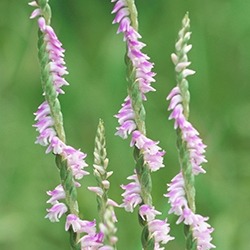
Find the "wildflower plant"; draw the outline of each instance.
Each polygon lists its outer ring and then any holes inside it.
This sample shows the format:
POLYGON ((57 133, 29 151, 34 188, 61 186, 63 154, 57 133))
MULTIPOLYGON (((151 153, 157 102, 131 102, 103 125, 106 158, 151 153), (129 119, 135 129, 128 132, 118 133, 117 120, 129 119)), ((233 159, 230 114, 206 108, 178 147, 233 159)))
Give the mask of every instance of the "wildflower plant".
POLYGON ((195 73, 195 71, 186 68, 192 63, 188 61, 187 53, 191 50, 192 45, 188 44, 191 35, 190 28, 190 21, 187 12, 182 21, 182 27, 179 33, 178 41, 175 46, 176 52, 171 55, 175 68, 176 74, 177 86, 173 88, 167 98, 170 102, 169 109, 172 111, 168 119, 175 119, 174 127, 177 132, 177 144, 179 155, 179 160, 181 168, 181 171, 174 177, 169 185, 168 192, 165 196, 169 198, 171 208, 169 212, 176 214, 179 218, 176 223, 178 224, 182 222, 185 224, 186 246, 187 250, 195 249, 206 250, 216 247, 210 242, 212 240, 211 235, 213 229, 206 221, 209 219, 195 213, 195 197, 194 176, 205 172, 201 165, 203 163, 207 162, 204 155, 206 146, 201 139, 198 132, 188 120, 189 112, 189 108, 190 94, 188 90, 188 82, 186 77, 195 73))
POLYGON ((118 207, 119 205, 108 197, 108 193, 110 185, 108 178, 114 173, 111 171, 107 171, 108 163, 106 148, 105 130, 103 121, 100 119, 98 126, 95 142, 94 157, 94 175, 97 181, 97 187, 89 187, 89 190, 95 192, 97 196, 97 200, 100 220, 99 228, 103 235, 105 244, 106 250, 110 250, 115 249, 116 243, 118 239, 116 235, 117 227, 116 229, 115 223, 117 222, 117 218, 115 214, 114 207, 118 207))
MULTIPOLYGON (((38 132, 36 143, 46 147, 45 153, 54 153, 61 182, 54 189, 47 192, 49 198, 47 202, 50 206, 45 217, 52 222, 59 222, 61 217, 65 216, 65 231, 69 231, 71 249, 78 250, 117 250, 117 218, 115 212, 116 207, 124 208, 128 213, 138 209, 139 222, 142 227, 141 242, 143 250, 162 250, 167 243, 175 238, 169 235, 170 229, 167 219, 157 219, 162 213, 153 206, 151 173, 164 167, 163 158, 165 151, 159 146, 159 142, 147 137, 145 120, 146 116, 144 103, 147 99, 146 93, 156 90, 150 85, 155 81, 155 74, 152 70, 154 65, 142 50, 145 46, 138 31, 138 24, 137 11, 134 0, 111 0, 114 4, 112 13, 116 15, 113 22, 118 24, 118 33, 122 33, 126 48, 125 58, 127 70, 128 93, 116 117, 119 124, 115 133, 123 139, 130 137, 130 147, 133 147, 135 164, 128 179, 129 183, 121 186, 122 192, 122 204, 119 205, 108 196, 110 185, 109 178, 113 172, 107 170, 109 161, 107 157, 104 123, 100 119, 95 140, 93 173, 98 184, 87 188, 96 194, 97 204, 99 215, 99 223, 80 218, 77 197, 77 189, 82 186, 79 181, 89 173, 84 169, 88 166, 84 159, 88 156, 80 150, 67 144, 64 128, 59 96, 65 93, 63 87, 69 85, 64 76, 68 74, 64 59, 64 50, 51 24, 51 9, 49 5, 49 0, 37 0, 29 3, 34 9, 30 17, 32 19, 37 19, 38 29, 38 55, 41 71, 41 80, 44 100, 35 114, 35 127, 38 132)), ((186 245, 186 250, 207 250, 215 247, 211 242, 211 233, 214 229, 207 223, 208 219, 196 213, 195 208, 195 199, 194 176, 205 171, 200 165, 206 161, 204 154, 206 147, 201 140, 197 131, 188 120, 189 110, 189 97, 187 77, 195 72, 187 68, 190 64, 187 55, 192 46, 188 44, 190 37, 188 14, 183 18, 183 26, 179 34, 179 39, 176 44, 176 53, 171 55, 175 65, 177 85, 170 93, 167 98, 170 102, 169 108, 172 112, 169 118, 175 120, 175 125, 181 170, 172 180, 165 195, 169 200, 171 208, 169 212, 179 216, 177 223, 185 223, 186 245)))
POLYGON ((65 213, 66 217, 65 230, 70 232, 70 241, 72 249, 94 249, 103 247, 103 238, 104 234, 96 232, 96 221, 81 220, 79 217, 79 212, 77 198, 77 188, 81 186, 78 181, 89 173, 84 170, 87 165, 85 161, 86 154, 66 144, 62 113, 58 96, 64 93, 62 87, 68 84, 63 76, 68 73, 65 65, 64 56, 64 50, 61 43, 57 37, 53 29, 50 24, 51 20, 51 10, 47 0, 38 0, 28 3, 32 6, 36 8, 31 14, 31 18, 38 18, 38 25, 39 29, 38 40, 38 55, 41 68, 41 79, 45 101, 39 107, 36 113, 36 123, 34 126, 39 133, 36 142, 41 145, 47 147, 46 153, 52 152, 56 158, 56 164, 60 172, 61 182, 54 190, 46 192, 51 198, 46 202, 51 204, 51 208, 47 209, 47 213, 46 217, 52 222, 57 222, 65 213))
POLYGON ((134 147, 135 173, 127 178, 133 181, 126 185, 122 185, 123 193, 123 206, 127 212, 132 212, 137 205, 139 206, 139 220, 143 228, 141 237, 142 241, 142 245, 144 249, 159 249, 161 244, 165 244, 174 238, 168 235, 170 229, 167 220, 159 220, 155 219, 156 215, 162 214, 154 208, 151 195, 152 184, 151 181, 151 173, 158 170, 163 167, 163 155, 166 153, 158 146, 158 142, 153 141, 146 136, 145 113, 143 102, 147 100, 146 93, 156 90, 150 84, 156 80, 154 78, 155 74, 152 70, 153 66, 148 56, 141 51, 145 44, 140 41, 141 36, 138 32, 137 10, 135 5, 134 0, 112 0, 115 4, 112 12, 115 16, 113 23, 119 23, 118 33, 123 33, 124 40, 126 44, 126 52, 125 59, 127 67, 128 97, 126 97, 121 109, 117 115, 119 125, 116 134, 125 140, 131 134, 133 134, 129 145, 134 147))

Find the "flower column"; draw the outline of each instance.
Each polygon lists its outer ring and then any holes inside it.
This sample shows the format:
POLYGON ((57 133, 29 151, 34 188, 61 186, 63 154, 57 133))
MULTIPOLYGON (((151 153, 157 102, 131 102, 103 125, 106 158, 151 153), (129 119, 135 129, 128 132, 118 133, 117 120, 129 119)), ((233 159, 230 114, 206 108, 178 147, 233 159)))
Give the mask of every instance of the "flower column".
POLYGON ((158 145, 158 143, 146 137, 145 116, 145 111, 143 103, 146 99, 145 93, 156 90, 150 85, 154 80, 155 73, 152 72, 153 64, 149 61, 149 57, 140 50, 146 45, 139 41, 141 37, 138 31, 137 10, 133 0, 112 0, 112 2, 116 2, 112 13, 116 13, 113 23, 119 23, 118 33, 122 32, 126 43, 126 54, 125 58, 127 66, 128 96, 126 97, 121 109, 116 116, 120 125, 117 129, 117 134, 124 139, 131 133, 132 137, 130 145, 134 147, 134 158, 136 163, 135 174, 127 178, 133 182, 122 186, 125 191, 123 194, 123 205, 126 211, 132 212, 137 205, 140 205, 139 212, 140 223, 143 227, 142 238, 142 244, 144 249, 158 249, 161 244, 165 244, 173 238, 168 235, 169 231, 168 224, 164 221, 156 220, 155 217, 159 212, 155 210, 152 204, 151 190, 152 188, 150 172, 156 171, 163 167, 163 156, 165 153, 158 145))
POLYGON ((198 132, 188 120, 189 112, 189 103, 190 95, 188 89, 188 83, 186 77, 195 73, 194 71, 187 68, 191 63, 188 60, 187 54, 193 46, 187 44, 191 36, 190 27, 190 21, 187 13, 182 22, 182 28, 179 33, 179 38, 176 44, 176 54, 172 54, 172 59, 175 66, 177 85, 170 93, 166 99, 170 101, 169 110, 172 110, 169 119, 174 119, 175 121, 174 127, 177 131, 177 145, 179 153, 179 159, 181 170, 181 172, 174 177, 169 186, 168 193, 164 196, 168 197, 171 207, 169 213, 173 213, 179 216, 177 224, 183 221, 185 225, 186 245, 186 250, 207 250, 216 247, 209 242, 212 240, 210 233, 214 230, 206 221, 209 219, 195 213, 195 197, 194 176, 200 173, 205 173, 205 171, 200 164, 207 162, 204 155, 206 146, 205 146, 200 138, 198 132))
POLYGON ((46 153, 52 152, 56 157, 56 164, 60 172, 61 183, 53 190, 46 193, 51 197, 47 202, 53 206, 47 210, 48 214, 45 216, 52 222, 58 222, 60 218, 63 214, 67 214, 65 230, 70 232, 70 241, 72 249, 86 249, 93 246, 102 246, 100 234, 96 234, 95 222, 83 221, 79 218, 78 213, 77 191, 75 189, 81 185, 77 181, 88 173, 84 169, 87 165, 85 161, 86 154, 70 146, 66 145, 65 134, 63 126, 63 120, 58 95, 64 93, 62 87, 68 84, 63 76, 68 73, 65 66, 64 55, 64 50, 53 29, 50 25, 51 14, 51 10, 47 0, 39 0, 28 3, 32 6, 36 8, 31 14, 31 18, 38 18, 39 34, 38 49, 38 53, 41 70, 41 79, 45 100, 39 107, 36 113, 36 123, 34 126, 39 133, 36 143, 47 147, 46 153), (80 240, 80 233, 85 234, 80 240))

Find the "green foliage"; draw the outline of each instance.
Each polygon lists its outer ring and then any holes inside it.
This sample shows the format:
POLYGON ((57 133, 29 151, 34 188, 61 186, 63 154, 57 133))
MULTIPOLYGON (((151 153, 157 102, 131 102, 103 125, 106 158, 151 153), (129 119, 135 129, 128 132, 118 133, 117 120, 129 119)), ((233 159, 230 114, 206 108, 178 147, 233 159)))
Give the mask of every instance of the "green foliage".
MULTIPOLYGON (((143 51, 147 53, 155 63, 156 78, 157 82, 154 86, 157 91, 148 95, 146 120, 148 137, 161 141, 160 146, 167 151, 165 158, 166 168, 152 174, 153 197, 156 210, 163 210, 163 217, 167 215, 169 206, 162 196, 166 191, 166 184, 180 170, 175 145, 176 137, 172 122, 167 121, 168 114, 165 98, 175 84, 175 72, 169 55, 174 51, 174 46, 182 17, 187 10, 192 23, 192 40, 193 48, 190 53, 191 66, 197 73, 189 81, 191 97, 191 108, 190 120, 200 132, 204 142, 208 146, 206 155, 209 162, 203 167, 207 170, 207 175, 196 177, 196 193, 197 212, 209 216, 211 225, 215 227, 213 243, 221 250, 243 250, 250 249, 249 234, 249 188, 250 169, 249 164, 250 84, 250 42, 249 1, 229 0, 193 1, 137 0, 139 19, 139 29, 147 46, 143 51)), ((33 144, 37 133, 31 126, 34 122, 33 114, 43 99, 40 81, 39 63, 37 57, 37 24, 29 19, 32 8, 27 5, 27 1, 1 0, 0 5, 0 125, 0 186, 0 249, 50 250, 69 249, 68 234, 64 232, 64 221, 53 224, 44 219, 47 197, 45 192, 54 188, 60 180, 55 165, 53 156, 44 154, 45 149, 33 144)), ((109 196, 120 203, 122 191, 119 187, 133 171, 134 164, 131 150, 128 146, 128 142, 114 136, 117 121, 114 117, 127 94, 126 69, 123 58, 125 50, 121 35, 116 35, 117 26, 111 24, 113 17, 110 13, 113 5, 108 0, 58 1, 50 1, 53 13, 52 23, 66 51, 66 60, 69 72, 67 79, 71 85, 64 88, 66 95, 60 97, 68 143, 87 152, 89 165, 93 164, 94 139, 97 125, 100 117, 105 121, 107 146, 110 163, 109 170, 115 172, 110 179, 111 185, 109 196)), ((140 250, 140 229, 137 220, 137 214, 128 214, 121 210, 117 212, 118 221, 118 249, 140 250)), ((85 218, 94 219, 97 215, 95 195, 86 190, 87 185, 95 185, 94 177, 88 176, 82 180, 82 190, 78 192, 80 209, 85 218)), ((169 219, 172 225, 172 234, 177 239, 169 243, 166 249, 184 250, 183 230, 182 226, 175 225, 176 217, 171 215, 169 219)))

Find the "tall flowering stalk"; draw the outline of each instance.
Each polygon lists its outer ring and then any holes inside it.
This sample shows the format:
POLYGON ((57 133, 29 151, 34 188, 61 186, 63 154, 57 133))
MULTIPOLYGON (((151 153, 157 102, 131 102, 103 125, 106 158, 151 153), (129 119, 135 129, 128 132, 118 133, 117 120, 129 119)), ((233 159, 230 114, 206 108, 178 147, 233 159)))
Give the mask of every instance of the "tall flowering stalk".
POLYGON ((70 232, 70 241, 72 249, 96 249, 102 246, 103 233, 96 233, 96 228, 95 221, 80 220, 79 215, 77 197, 77 189, 80 185, 77 181, 81 179, 89 173, 83 169, 88 166, 85 161, 86 154, 66 144, 65 134, 63 124, 63 119, 58 95, 64 93, 62 87, 68 84, 64 77, 68 73, 65 65, 64 56, 64 50, 52 27, 50 26, 51 18, 51 10, 47 0, 38 0, 28 3, 36 9, 31 13, 31 18, 38 18, 38 25, 39 29, 38 40, 38 53, 41 70, 41 79, 45 100, 39 107, 36 113, 36 123, 34 126, 39 133, 36 142, 41 145, 47 147, 46 153, 52 152, 56 158, 56 164, 60 172, 61 182, 54 190, 46 192, 51 198, 46 202, 51 204, 51 208, 47 209, 47 213, 46 217, 52 222, 58 222, 61 217, 66 214, 66 219, 65 230, 70 232))
POLYGON ((118 206, 118 204, 112 200, 108 198, 108 192, 110 185, 108 178, 114 173, 110 171, 107 171, 108 163, 106 148, 105 132, 104 125, 102 120, 100 120, 98 126, 95 142, 94 157, 94 175, 97 181, 97 187, 89 187, 89 189, 97 194, 97 199, 100 221, 99 227, 104 237, 104 244, 106 245, 99 249, 106 250, 112 250, 116 249, 116 243, 118 239, 116 236, 117 229, 115 225, 117 219, 113 208, 118 206))
POLYGON ((193 46, 188 44, 191 35, 190 28, 190 21, 187 13, 182 22, 182 28, 179 32, 179 38, 176 44, 176 53, 172 55, 172 59, 175 66, 177 85, 170 93, 166 99, 170 101, 169 110, 172 110, 169 119, 175 119, 174 127, 177 131, 177 145, 179 153, 179 159, 181 168, 181 172, 174 177, 169 185, 168 192, 165 196, 168 197, 171 207, 169 213, 173 213, 180 217, 177 221, 177 225, 182 222, 185 224, 186 246, 186 250, 207 250, 216 247, 211 242, 212 239, 211 234, 213 229, 206 221, 209 219, 207 218, 195 213, 195 197, 194 176, 205 172, 201 165, 203 163, 207 162, 204 155, 206 146, 203 143, 197 131, 188 120, 189 112, 189 105, 190 95, 188 89, 188 82, 186 77, 195 73, 196 72, 187 68, 191 63, 188 60, 187 54, 193 46))
POLYGON ((145 110, 142 102, 146 100, 146 93, 155 90, 150 84, 156 80, 154 78, 155 74, 152 70, 154 64, 149 61, 149 57, 140 50, 146 45, 140 41, 141 36, 138 32, 137 10, 135 5, 134 0, 112 0, 115 4, 112 13, 116 14, 113 23, 119 23, 118 33, 123 33, 126 44, 126 54, 125 58, 127 66, 128 96, 126 97, 121 109, 117 115, 119 125, 116 134, 125 140, 131 133, 132 135, 130 146, 134 146, 134 157, 136 164, 135 173, 127 179, 132 180, 132 182, 126 185, 122 185, 123 192, 123 202, 122 206, 128 211, 133 212, 134 208, 139 204, 139 213, 140 223, 143 227, 142 236, 142 244, 144 249, 160 249, 160 244, 165 244, 173 238, 168 235, 169 229, 167 222, 155 219, 155 216, 160 213, 155 210, 152 204, 151 190, 152 188, 150 173, 158 170, 163 167, 163 156, 165 153, 158 145, 158 143, 146 137, 145 114, 145 110))

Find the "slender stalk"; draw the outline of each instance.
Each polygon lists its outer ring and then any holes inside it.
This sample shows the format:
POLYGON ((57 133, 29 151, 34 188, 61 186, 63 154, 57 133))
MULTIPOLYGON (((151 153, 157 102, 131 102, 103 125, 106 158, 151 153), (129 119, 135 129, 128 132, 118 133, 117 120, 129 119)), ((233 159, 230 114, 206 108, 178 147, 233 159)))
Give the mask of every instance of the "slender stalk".
POLYGON ((128 94, 119 112, 116 116, 120 125, 117 129, 117 134, 124 139, 128 137, 132 132, 132 137, 130 145, 134 147, 135 174, 127 178, 133 181, 127 185, 121 185, 125 192, 121 195, 124 197, 122 205, 126 211, 133 212, 134 208, 139 204, 139 223, 143 228, 141 238, 143 249, 151 250, 159 248, 161 244, 165 244, 173 238, 168 235, 169 229, 167 222, 155 219, 155 216, 161 212, 155 210, 152 204, 152 198, 151 194, 152 188, 151 173, 160 169, 163 165, 163 156, 165 153, 158 145, 158 143, 146 137, 146 132, 145 119, 146 115, 143 103, 146 99, 146 93, 156 90, 150 84, 156 80, 154 78, 155 74, 152 70, 154 64, 149 61, 149 57, 140 50, 146 45, 140 41, 141 36, 138 31, 137 11, 134 0, 112 0, 112 2, 116 2, 114 7, 112 13, 117 13, 113 23, 119 23, 118 32, 123 32, 127 47, 126 52, 125 59, 127 67, 128 94))
POLYGON ((100 229, 104 236, 104 241, 105 246, 109 246, 111 250, 116 250, 116 243, 118 239, 115 234, 116 234, 117 228, 114 226, 117 221, 114 210, 114 206, 118 206, 118 204, 110 199, 109 200, 108 194, 110 183, 108 179, 112 174, 114 172, 107 171, 108 163, 109 162, 107 157, 105 133, 104 123, 100 118, 98 126, 95 140, 94 159, 94 175, 97 181, 97 187, 93 187, 93 191, 97 191, 97 201, 100 221, 99 225, 100 229))
MULTIPOLYGON (((179 153, 179 160, 184 180, 184 185, 186 196, 190 210, 191 209, 194 214, 196 209, 195 206, 195 190, 193 168, 191 163, 190 154, 189 150, 187 146, 187 142, 183 138, 183 132, 179 127, 177 130, 177 145, 179 153)), ((187 62, 187 57, 185 49, 184 49, 187 43, 190 38, 190 21, 187 13, 184 17, 182 22, 183 24, 181 31, 179 32, 179 36, 178 45, 176 45, 176 53, 179 62, 187 62)), ((188 82, 182 70, 181 72, 177 72, 176 77, 177 85, 181 91, 183 111, 184 116, 188 121, 189 113, 189 107, 190 95, 188 89, 188 82)), ((196 243, 193 236, 192 228, 188 225, 184 225, 184 231, 186 239, 186 250, 192 250, 196 249, 196 243)))
MULTIPOLYGON (((132 106, 135 116, 135 121, 137 128, 142 134, 146 136, 146 127, 145 122, 146 114, 145 109, 143 103, 142 94, 140 90, 136 75, 136 69, 133 65, 133 63, 128 56, 126 61, 127 67, 128 92, 132 102, 132 106)), ((136 166, 136 172, 141 188, 141 192, 142 204, 146 204, 152 207, 152 198, 151 194, 152 188, 152 183, 150 171, 148 165, 145 163, 142 150, 139 150, 135 145, 134 150, 134 158, 136 166)), ((152 237, 148 229, 147 221, 143 220, 138 215, 140 225, 143 227, 141 237, 143 248, 145 250, 149 250, 154 249, 154 242, 152 237)), ((138 13, 135 4, 134 0, 127 0, 132 26, 138 32, 138 13)))
MULTIPOLYGON (((47 49, 47 41, 44 33, 39 30, 38 35, 38 55, 41 68, 41 77, 42 87, 44 92, 45 98, 49 106, 50 110, 50 114, 54 122, 54 128, 56 132, 57 137, 60 139, 62 143, 66 143, 65 133, 63 125, 63 117, 57 91, 53 83, 53 79, 50 70, 50 66, 51 60, 48 53, 47 49)), ((78 216, 78 211, 77 194, 75 182, 73 177, 72 172, 68 165, 68 163, 64 156, 60 154, 56 154, 56 164, 60 172, 61 182, 63 188, 65 192, 65 202, 68 208, 68 214, 74 214, 78 216)), ((43 16, 47 25, 49 25, 51 21, 51 9, 48 3, 48 0, 38 0, 37 3, 41 11, 41 16, 43 16)), ((70 227, 70 238, 71 248, 75 250, 79 250, 80 246, 78 243, 81 234, 74 232, 70 227)))

